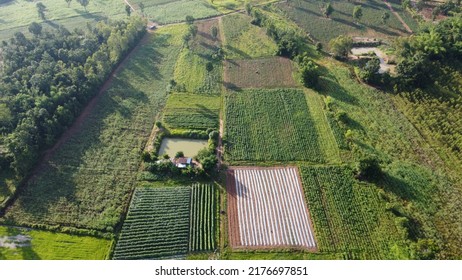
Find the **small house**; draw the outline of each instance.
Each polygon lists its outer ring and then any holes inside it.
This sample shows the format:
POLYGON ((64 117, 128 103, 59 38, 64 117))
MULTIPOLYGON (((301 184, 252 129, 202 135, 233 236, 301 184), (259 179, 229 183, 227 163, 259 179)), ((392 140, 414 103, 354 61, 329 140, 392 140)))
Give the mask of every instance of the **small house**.
POLYGON ((181 157, 176 159, 175 164, 178 168, 186 168, 192 165, 192 158, 181 157))

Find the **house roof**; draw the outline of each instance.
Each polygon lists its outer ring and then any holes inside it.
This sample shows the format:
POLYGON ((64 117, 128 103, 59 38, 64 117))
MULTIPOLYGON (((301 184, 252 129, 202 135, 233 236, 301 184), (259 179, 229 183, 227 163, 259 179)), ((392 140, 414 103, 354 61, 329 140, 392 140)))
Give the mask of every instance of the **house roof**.
POLYGON ((181 157, 177 159, 177 163, 180 164, 191 164, 192 160, 192 158, 181 157))

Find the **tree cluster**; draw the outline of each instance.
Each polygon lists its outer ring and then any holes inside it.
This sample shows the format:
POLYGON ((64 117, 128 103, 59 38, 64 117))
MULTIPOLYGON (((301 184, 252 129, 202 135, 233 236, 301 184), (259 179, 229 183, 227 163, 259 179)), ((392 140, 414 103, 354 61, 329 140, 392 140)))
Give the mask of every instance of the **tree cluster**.
POLYGON ((133 17, 129 22, 117 22, 110 25, 100 22, 96 26, 85 31, 78 31, 70 32, 62 27, 52 32, 44 32, 39 24, 33 23, 28 29, 34 36, 30 39, 18 31, 8 42, 2 41, 0 55, 3 61, 3 66, 0 70, 0 106, 6 107, 10 114, 9 118, 2 128, 5 143, 8 149, 8 154, 0 157, 8 158, 11 167, 19 177, 24 176, 32 166, 36 163, 41 151, 54 144, 56 138, 65 131, 86 104, 98 91, 113 69, 131 47, 133 47, 145 32, 144 23, 141 19, 133 17))

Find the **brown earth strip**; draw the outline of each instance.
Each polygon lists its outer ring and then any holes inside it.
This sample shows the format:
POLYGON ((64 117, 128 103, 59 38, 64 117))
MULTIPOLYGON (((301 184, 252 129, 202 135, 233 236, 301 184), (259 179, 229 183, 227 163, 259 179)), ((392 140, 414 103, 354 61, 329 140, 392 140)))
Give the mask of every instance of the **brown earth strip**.
POLYGON ((234 175, 234 170, 228 169, 226 176, 226 187, 228 195, 227 209, 228 213, 228 225, 229 243, 230 247, 235 248, 233 247, 241 246, 240 241, 239 222, 238 217, 237 200, 236 183, 234 175))

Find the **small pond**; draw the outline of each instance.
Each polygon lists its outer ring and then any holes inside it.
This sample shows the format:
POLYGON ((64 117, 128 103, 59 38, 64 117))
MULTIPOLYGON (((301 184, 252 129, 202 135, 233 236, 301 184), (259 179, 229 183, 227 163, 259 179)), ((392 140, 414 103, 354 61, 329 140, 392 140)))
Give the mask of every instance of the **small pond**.
POLYGON ((159 151, 159 155, 167 154, 171 157, 174 157, 178 151, 182 151, 185 157, 192 157, 197 155, 198 151, 208 146, 208 141, 206 140, 193 139, 177 138, 164 138, 161 144, 161 146, 159 151))

